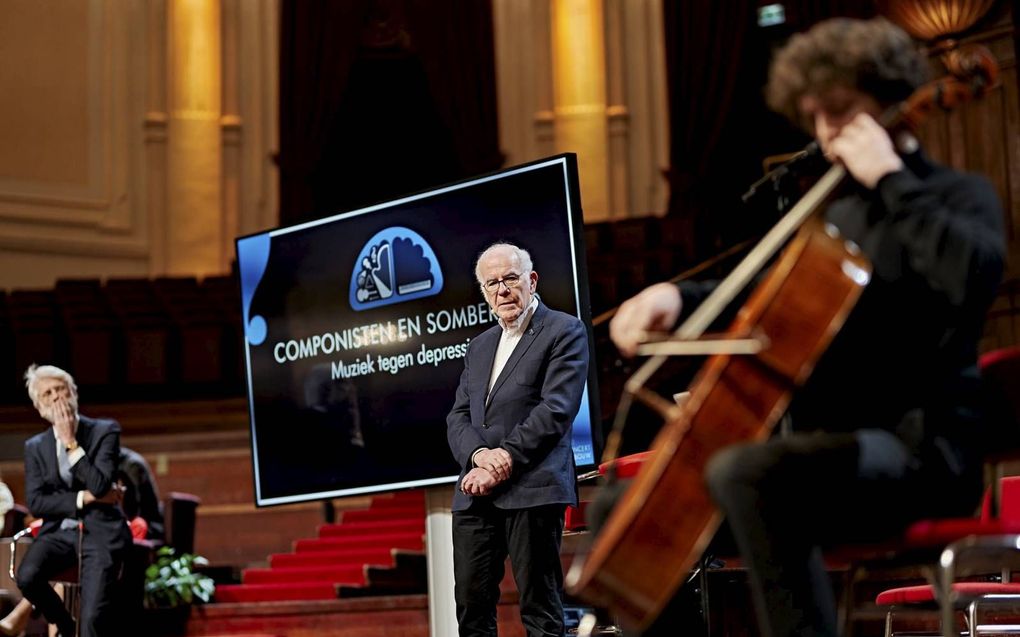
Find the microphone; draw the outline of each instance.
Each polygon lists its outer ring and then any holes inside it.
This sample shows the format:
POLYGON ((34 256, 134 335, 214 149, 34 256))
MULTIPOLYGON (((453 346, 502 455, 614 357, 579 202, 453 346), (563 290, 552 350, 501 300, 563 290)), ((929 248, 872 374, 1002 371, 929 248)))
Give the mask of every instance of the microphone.
POLYGON ((817 141, 812 141, 801 150, 754 182, 740 198, 744 203, 748 203, 763 185, 772 184, 774 190, 779 190, 779 182, 785 177, 793 173, 794 169, 806 162, 814 159, 821 155, 821 149, 817 141))

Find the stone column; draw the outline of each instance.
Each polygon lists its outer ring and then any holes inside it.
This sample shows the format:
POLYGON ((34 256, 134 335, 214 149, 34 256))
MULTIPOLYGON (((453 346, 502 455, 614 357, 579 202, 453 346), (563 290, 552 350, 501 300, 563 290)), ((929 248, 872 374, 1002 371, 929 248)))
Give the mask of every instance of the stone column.
POLYGON ((557 151, 577 153, 583 206, 587 222, 607 219, 610 214, 608 161, 608 127, 606 103, 606 81, 603 0, 553 0, 552 15, 554 108, 557 151))
POLYGON ((168 214, 163 241, 165 271, 171 275, 200 275, 223 272, 222 248, 224 244, 223 223, 221 104, 221 3, 213 0, 167 0, 167 60, 168 68, 167 93, 168 112, 166 201, 168 214))

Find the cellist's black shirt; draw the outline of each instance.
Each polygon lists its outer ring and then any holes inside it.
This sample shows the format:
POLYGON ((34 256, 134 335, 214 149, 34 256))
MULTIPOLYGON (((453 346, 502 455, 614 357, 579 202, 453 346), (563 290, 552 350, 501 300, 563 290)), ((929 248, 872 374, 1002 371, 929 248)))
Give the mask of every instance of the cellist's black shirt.
MULTIPOLYGON (((874 191, 857 186, 851 193, 833 202, 824 213, 827 221, 835 225, 844 237, 856 243, 873 264, 872 279, 805 386, 795 397, 791 410, 795 430, 851 431, 863 428, 880 428, 894 431, 922 456, 934 450, 960 469, 974 460, 987 436, 980 430, 977 355, 985 315, 996 293, 1004 267, 1003 215, 997 195, 988 180, 935 164, 919 153, 904 157, 905 169, 882 177, 874 191)), ((681 284, 685 311, 700 302, 712 285, 681 284)))

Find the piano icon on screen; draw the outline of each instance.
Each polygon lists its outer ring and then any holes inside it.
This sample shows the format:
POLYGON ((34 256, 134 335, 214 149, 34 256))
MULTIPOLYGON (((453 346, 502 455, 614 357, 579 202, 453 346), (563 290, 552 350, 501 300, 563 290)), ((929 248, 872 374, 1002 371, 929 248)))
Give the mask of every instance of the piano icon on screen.
POLYGON ((395 226, 386 229, 376 234, 367 242, 359 255, 352 277, 350 289, 350 300, 352 308, 358 311, 433 295, 441 291, 443 284, 442 272, 433 250, 426 240, 414 231, 404 227, 395 226))

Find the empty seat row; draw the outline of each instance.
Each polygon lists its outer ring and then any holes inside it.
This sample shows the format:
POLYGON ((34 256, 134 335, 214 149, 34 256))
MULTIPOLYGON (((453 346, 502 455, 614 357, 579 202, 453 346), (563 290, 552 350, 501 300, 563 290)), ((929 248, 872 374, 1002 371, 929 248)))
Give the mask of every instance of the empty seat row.
POLYGON ((112 279, 102 283, 97 279, 62 279, 50 290, 16 290, 0 294, 0 402, 23 401, 20 378, 28 364, 50 362, 71 369, 79 385, 94 398, 115 400, 140 397, 167 398, 218 395, 235 395, 241 392, 240 322, 236 288, 233 277, 211 277, 199 282, 196 278, 136 279, 112 279))

